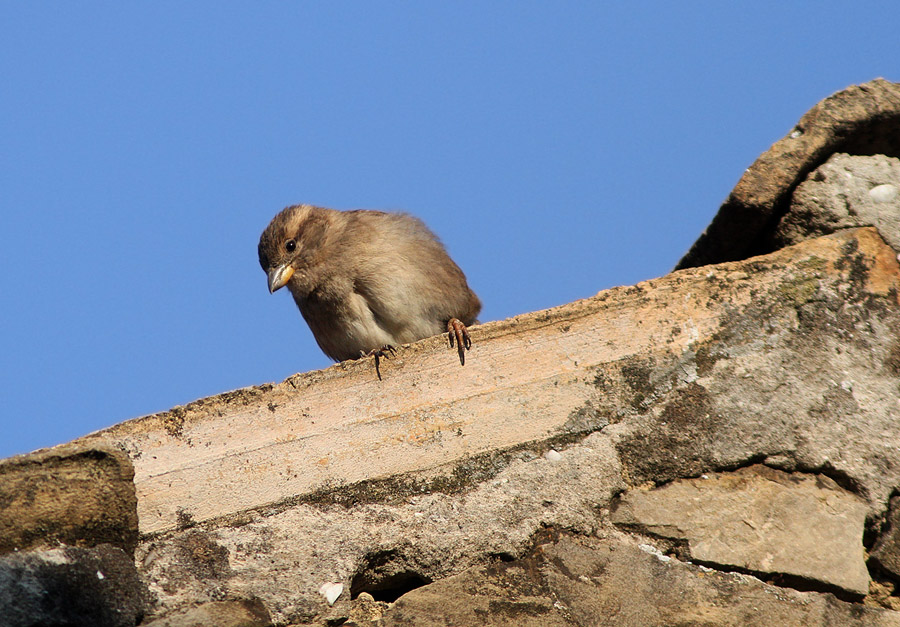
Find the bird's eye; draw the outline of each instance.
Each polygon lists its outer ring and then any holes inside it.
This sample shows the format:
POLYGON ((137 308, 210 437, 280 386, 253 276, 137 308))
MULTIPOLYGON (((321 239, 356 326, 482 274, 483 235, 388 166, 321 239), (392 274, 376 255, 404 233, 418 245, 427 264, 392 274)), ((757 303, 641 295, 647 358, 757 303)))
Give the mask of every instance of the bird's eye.
POLYGON ((290 253, 294 252, 296 248, 296 242, 294 239, 290 239, 285 242, 284 246, 286 251, 290 253))

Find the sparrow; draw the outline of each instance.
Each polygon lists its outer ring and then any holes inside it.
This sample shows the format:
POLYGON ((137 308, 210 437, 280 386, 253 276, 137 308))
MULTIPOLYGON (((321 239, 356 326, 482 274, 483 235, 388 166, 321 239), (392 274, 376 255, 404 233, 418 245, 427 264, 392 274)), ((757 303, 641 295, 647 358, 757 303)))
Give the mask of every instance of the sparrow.
POLYGON ((469 287, 465 276, 433 232, 419 219, 409 214, 368 210, 341 211, 302 204, 287 207, 274 217, 260 237, 258 248, 259 263, 266 274, 270 294, 286 286, 323 352, 336 361, 374 356, 377 376, 381 379, 379 359, 395 353, 394 346, 447 332, 451 349, 456 346, 461 365, 465 364, 465 351, 472 347, 467 327, 475 323, 482 303, 469 287))

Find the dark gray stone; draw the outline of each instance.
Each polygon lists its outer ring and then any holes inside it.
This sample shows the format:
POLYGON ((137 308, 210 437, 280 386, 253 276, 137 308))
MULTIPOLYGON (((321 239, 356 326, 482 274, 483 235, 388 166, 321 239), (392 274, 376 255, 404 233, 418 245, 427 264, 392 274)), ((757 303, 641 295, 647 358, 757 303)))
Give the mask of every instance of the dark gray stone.
POLYGON ((91 548, 62 547, 48 550, 10 554, 0 557, 0 627, 66 627, 70 626, 113 627, 133 627, 144 616, 145 592, 131 558, 118 548, 107 545, 91 548))
POLYGON ((896 580, 900 581, 900 496, 896 496, 891 499, 885 532, 878 539, 871 553, 871 559, 883 570, 896 580))

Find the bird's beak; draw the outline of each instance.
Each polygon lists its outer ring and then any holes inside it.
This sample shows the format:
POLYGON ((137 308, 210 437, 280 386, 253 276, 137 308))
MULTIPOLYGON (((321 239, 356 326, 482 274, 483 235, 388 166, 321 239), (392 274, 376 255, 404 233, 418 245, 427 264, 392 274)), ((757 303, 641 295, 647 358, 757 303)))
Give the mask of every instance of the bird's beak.
POLYGON ((294 269, 290 264, 287 264, 270 269, 267 274, 268 276, 268 286, 270 293, 273 293, 288 283, 294 273, 294 269))

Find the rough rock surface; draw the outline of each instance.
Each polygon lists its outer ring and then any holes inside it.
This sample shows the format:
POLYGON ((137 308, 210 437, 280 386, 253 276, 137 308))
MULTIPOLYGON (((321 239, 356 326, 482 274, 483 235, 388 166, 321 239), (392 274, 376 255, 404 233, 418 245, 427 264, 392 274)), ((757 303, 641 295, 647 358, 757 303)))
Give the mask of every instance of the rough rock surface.
POLYGON ((741 259, 773 250, 772 231, 780 218, 786 213, 794 189, 814 170, 838 152, 860 155, 885 155, 900 158, 900 85, 880 78, 866 83, 849 87, 820 102, 807 112, 785 137, 778 141, 748 168, 711 223, 676 266, 680 269, 741 259))
POLYGON ((610 386, 610 392, 627 392, 612 402, 629 403, 635 412, 629 419, 603 430, 613 436, 627 476, 633 485, 699 476, 703 472, 746 465, 749 460, 761 460, 785 470, 821 471, 868 500, 872 511, 881 511, 899 479, 900 461, 889 443, 899 431, 900 407, 896 401, 898 344, 897 255, 870 228, 812 240, 770 255, 707 269, 702 276, 709 285, 723 288, 712 296, 728 314, 711 334, 697 337, 690 350, 676 355, 639 359, 629 365, 626 386, 610 386), (764 276, 777 265, 788 271, 782 282, 763 289, 764 276), (857 289, 867 284, 884 296, 873 298, 857 289), (826 261, 825 249, 833 246, 842 258, 826 261), (865 252, 869 236, 878 238, 877 251, 865 252), (795 263, 779 266, 788 257, 795 263))
POLYGON ((93 546, 107 542, 132 554, 138 540, 138 525, 132 465, 128 457, 115 447, 75 446, 67 445, 46 451, 14 457, 0 462, 0 553, 42 546, 54 546, 60 543, 81 546, 93 546))
POLYGON ((838 153, 813 172, 795 189, 789 211, 781 220, 774 234, 776 247, 781 247, 848 228, 874 226, 894 249, 900 251, 900 159, 880 155, 868 156, 855 156, 838 153))
POLYGON ((120 549, 109 545, 101 545, 93 548, 68 547, 17 554, 10 554, 0 557, 0 625, 10 627, 89 625, 93 627, 133 627, 143 615, 145 601, 144 592, 132 559, 120 549))
POLYGON ((841 488, 832 480, 821 475, 790 474, 758 465, 727 473, 713 473, 697 479, 678 480, 653 490, 632 490, 619 497, 613 505, 611 519, 613 523, 654 536, 686 543, 686 558, 700 563, 755 573, 780 574, 814 580, 862 597, 868 593, 869 577, 864 558, 863 535, 867 507, 859 497, 841 488))
POLYGON ((145 627, 267 627, 272 624, 269 614, 262 602, 258 599, 232 600, 206 603, 159 619, 141 624, 145 627))
POLYGON ((318 617, 337 619, 348 615, 352 608, 351 599, 365 591, 378 600, 392 601, 408 590, 452 574, 494 555, 517 556, 528 547, 532 535, 545 524, 558 524, 590 533, 598 524, 593 504, 606 502, 624 487, 610 442, 596 434, 563 452, 561 460, 554 462, 525 451, 491 479, 459 495, 435 491, 382 502, 341 505, 303 504, 282 511, 248 514, 241 524, 168 533, 149 541, 140 548, 138 558, 150 587, 164 605, 179 606, 191 599, 205 602, 227 594, 255 595, 265 600, 276 618, 300 624, 318 617), (318 592, 323 582, 344 582, 345 591, 330 608, 318 592))
MULTIPOLYGON (((842 229, 857 223, 828 218, 829 207, 820 216, 839 230, 762 256, 679 272, 560 307, 474 327, 474 347, 463 369, 438 336, 402 348, 376 381, 368 363, 347 362, 277 384, 242 389, 118 425, 81 439, 76 447, 124 452, 134 465, 134 488, 100 492, 78 473, 42 471, 71 454, 59 448, 7 462, 26 471, 0 488, 0 511, 32 512, 9 524, 10 548, 57 540, 89 544, 109 537, 127 550, 134 544, 134 498, 141 532, 134 559, 151 603, 146 624, 180 626, 209 622, 252 625, 429 624, 490 625, 900 625, 900 604, 894 591, 897 515, 887 504, 900 490, 900 271, 896 251, 884 242, 895 218, 879 214, 874 228, 842 229), (644 509, 651 499, 686 502, 671 495, 706 482, 714 486, 697 505, 644 509), (82 495, 118 512, 119 530, 70 504, 82 495), (867 596, 859 543, 864 526, 864 547, 874 549, 867 596), (796 532, 798 516, 816 525, 796 532), (75 477, 74 494, 57 478, 75 477), (57 500, 63 510, 33 504, 57 500), (786 550, 792 534, 796 559, 786 550)), ((835 152, 860 155, 900 156, 900 86, 879 80, 843 91, 816 106, 746 173, 715 221, 681 264, 688 266, 720 261, 775 247, 775 228, 793 198, 815 213, 815 196, 795 189, 835 152)), ((139 612, 114 598, 94 610, 104 620, 136 621, 139 612)), ((895 213, 891 190, 878 184, 865 192, 895 213)), ((47 566, 47 557, 35 553, 3 558, 47 566)), ((132 581, 125 572, 97 580, 113 587, 132 581)), ((82 585, 75 566, 59 586, 82 585)), ((92 564, 87 552, 72 563, 92 564)))
MULTIPOLYGON (((145 507, 142 525, 152 529, 172 511, 197 512, 147 535, 136 553, 139 567, 157 601, 154 611, 160 617, 195 603, 259 597, 277 623, 304 624, 347 620, 361 592, 388 603, 419 587, 427 588, 474 566, 522 557, 543 527, 565 528, 589 536, 610 531, 602 512, 621 490, 766 462, 787 472, 824 474, 858 496, 873 519, 881 514, 900 479, 900 406, 897 401, 900 270, 895 253, 872 228, 840 232, 742 262, 685 271, 552 310, 472 329, 478 348, 463 370, 447 359, 458 384, 438 394, 439 402, 422 405, 433 391, 419 374, 425 369, 444 382, 432 363, 446 356, 440 338, 409 346, 386 374, 383 388, 374 386, 368 369, 342 364, 315 376, 242 394, 243 403, 230 407, 212 400, 182 411, 177 431, 166 414, 128 423, 87 438, 120 444, 134 455, 138 496, 156 500, 163 479, 174 483, 168 510, 145 507), (299 473, 302 450, 317 438, 334 446, 330 460, 314 473, 299 473), (402 455, 403 473, 390 478, 379 474, 386 455, 402 455), (345 592, 330 607, 318 591, 325 582, 343 583, 345 592), (299 466, 288 475, 303 491, 278 502, 288 464, 299 466), (369 394, 380 394, 393 391, 390 413, 380 414, 369 394), (227 468, 242 468, 250 489, 223 473, 227 468), (523 364, 522 345, 549 358, 523 364), (335 406, 355 409, 340 420, 327 418, 335 406), (156 475, 160 456, 170 458, 168 475, 156 475), (341 451, 356 451, 353 467, 343 465, 341 451), (261 426, 275 413, 281 421, 267 431, 261 426), (484 441, 496 443, 490 455, 477 452, 484 441), (249 447, 235 435, 247 431, 253 439, 249 447), (206 496, 207 483, 217 489, 218 500, 206 496), (303 434, 298 445, 284 435, 303 434), (299 457, 285 461, 285 447, 299 457)), ((826 581, 828 574, 814 573, 808 579, 826 581)))
POLYGON ((817 625, 852 626, 900 626, 900 613, 843 603, 828 595, 806 593, 766 584, 749 575, 719 572, 664 556, 648 545, 614 534, 607 538, 589 538, 565 535, 554 541, 539 544, 528 557, 508 563, 500 562, 477 568, 408 593, 384 614, 383 627, 442 627, 446 625, 544 627, 713 625, 743 627, 756 625, 803 626, 817 625))
POLYGON ((886 529, 879 539, 872 552, 872 557, 879 567, 891 575, 895 580, 900 581, 900 497, 895 496, 891 500, 886 523, 886 529))

